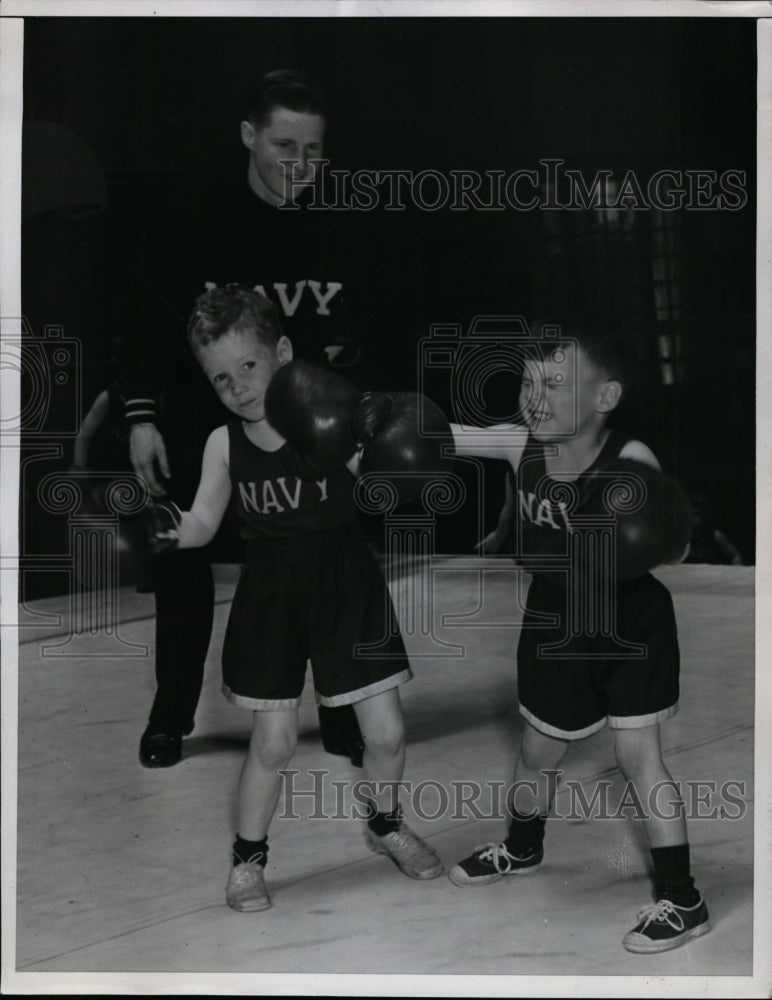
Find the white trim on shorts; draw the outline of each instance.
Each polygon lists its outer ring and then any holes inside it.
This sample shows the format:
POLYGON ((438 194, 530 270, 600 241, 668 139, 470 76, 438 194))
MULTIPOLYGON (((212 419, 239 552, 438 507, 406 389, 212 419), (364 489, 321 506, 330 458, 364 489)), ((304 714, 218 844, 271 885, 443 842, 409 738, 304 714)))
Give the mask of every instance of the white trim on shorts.
POLYGON ((522 705, 518 708, 520 712, 535 729, 547 735, 566 740, 572 741, 582 739, 598 731, 607 725, 611 728, 622 729, 629 729, 642 728, 662 722, 676 715, 679 706, 677 701, 674 705, 660 711, 638 716, 607 716, 580 730, 570 731, 563 730, 542 721, 522 705))
POLYGON ((354 704, 367 698, 398 686, 412 679, 414 675, 410 667, 408 667, 402 671, 373 683, 363 688, 329 697, 322 696, 316 691, 316 700, 318 705, 333 708, 349 704, 354 704))
POLYGON ((295 698, 268 700, 239 695, 232 691, 224 682, 221 688, 222 693, 228 701, 237 706, 245 709, 274 711, 294 709, 298 708, 301 702, 301 697, 295 698))
POLYGON ((558 738, 569 740, 578 740, 590 735, 602 728, 606 725, 606 717, 581 730, 571 731, 565 731, 542 721, 522 705, 520 705, 519 711, 535 729, 547 735, 558 738))
POLYGON ((642 728, 656 724, 664 721, 675 716, 679 709, 679 703, 677 702, 665 709, 647 715, 624 717, 608 716, 608 725, 612 728, 625 729, 642 728))
MULTIPOLYGON (((409 668, 360 689, 326 698, 315 691, 316 704, 332 708, 355 703, 405 683, 413 678, 413 671, 409 668)), ((259 711, 275 711, 296 709, 300 706, 302 697, 275 700, 254 698, 237 694, 223 682, 221 690, 227 700, 238 707, 259 711)))

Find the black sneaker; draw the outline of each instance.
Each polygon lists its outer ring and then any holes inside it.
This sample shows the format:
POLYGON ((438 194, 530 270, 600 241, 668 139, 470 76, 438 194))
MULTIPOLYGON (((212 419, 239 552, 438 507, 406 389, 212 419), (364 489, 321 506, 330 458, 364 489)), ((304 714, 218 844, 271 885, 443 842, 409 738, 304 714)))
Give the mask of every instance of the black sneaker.
POLYGON ((674 949, 708 932, 711 928, 708 911, 704 902, 701 898, 698 903, 690 907, 679 906, 668 900, 661 900, 642 909, 638 915, 638 925, 623 938, 623 945, 629 951, 637 953, 651 953, 674 949))
POLYGON ((543 847, 535 848, 528 854, 519 856, 510 854, 504 843, 490 843, 476 848, 472 855, 453 866, 449 873, 450 880, 456 885, 463 887, 488 885, 508 875, 528 874, 537 870, 543 859, 543 847))

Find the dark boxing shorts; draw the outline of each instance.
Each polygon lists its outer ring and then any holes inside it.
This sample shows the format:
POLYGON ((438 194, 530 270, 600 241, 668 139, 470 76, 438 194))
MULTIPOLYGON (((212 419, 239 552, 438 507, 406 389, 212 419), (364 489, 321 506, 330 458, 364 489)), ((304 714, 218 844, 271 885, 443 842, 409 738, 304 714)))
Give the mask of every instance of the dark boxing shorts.
POLYGON ((304 685, 307 661, 311 661, 317 703, 331 707, 354 703, 406 682, 412 675, 386 582, 375 558, 364 542, 357 522, 341 528, 287 539, 260 539, 246 542, 247 557, 231 608, 223 650, 223 693, 233 704, 255 710, 278 710, 298 707, 304 685))
POLYGON ((520 712, 539 732, 569 740, 582 738, 606 725, 617 728, 636 728, 656 724, 674 715, 678 708, 680 659, 672 597, 666 587, 649 574, 617 588, 615 609, 609 601, 598 615, 569 609, 567 590, 553 585, 536 575, 530 586, 517 653, 520 712), (583 621, 585 628, 575 628, 583 621))

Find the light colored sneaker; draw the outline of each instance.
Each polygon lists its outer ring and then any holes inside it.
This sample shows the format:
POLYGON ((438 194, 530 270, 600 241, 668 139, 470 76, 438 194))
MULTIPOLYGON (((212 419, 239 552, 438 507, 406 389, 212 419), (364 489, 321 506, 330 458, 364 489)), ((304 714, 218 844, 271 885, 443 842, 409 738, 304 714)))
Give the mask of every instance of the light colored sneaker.
POLYGON ((265 910, 273 905, 266 889, 264 878, 264 869, 260 861, 264 855, 255 855, 246 862, 236 864, 231 867, 226 888, 226 902, 231 909, 242 912, 251 912, 265 910))
POLYGON ((367 826, 365 836, 367 846, 376 853, 390 857, 401 871, 410 878, 426 880, 440 876, 444 870, 443 863, 433 849, 402 823, 398 830, 379 836, 367 826))

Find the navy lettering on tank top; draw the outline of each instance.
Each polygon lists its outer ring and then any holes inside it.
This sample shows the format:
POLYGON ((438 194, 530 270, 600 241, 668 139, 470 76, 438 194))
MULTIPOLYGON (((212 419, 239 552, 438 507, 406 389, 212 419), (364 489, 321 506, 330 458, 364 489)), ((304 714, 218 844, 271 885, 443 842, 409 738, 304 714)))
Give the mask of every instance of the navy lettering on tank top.
POLYGON ((317 480, 301 480, 289 474, 282 463, 282 449, 272 452, 265 451, 247 439, 241 419, 228 422, 229 448, 229 469, 232 488, 232 504, 241 523, 241 536, 246 539, 261 537, 294 537, 340 527, 354 520, 356 512, 353 494, 354 477, 345 467, 317 480))
POLYGON ((509 468, 508 474, 515 501, 515 508, 508 546, 523 567, 532 572, 549 572, 551 559, 562 560, 569 553, 570 514, 573 494, 578 490, 581 496, 584 481, 597 468, 618 457, 624 447, 632 438, 623 432, 612 429, 599 454, 590 466, 571 482, 563 482, 546 474, 545 447, 557 447, 553 445, 543 445, 529 436, 517 472, 509 468))

